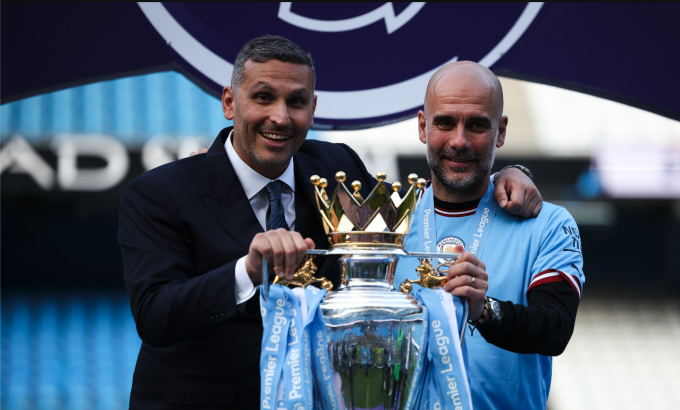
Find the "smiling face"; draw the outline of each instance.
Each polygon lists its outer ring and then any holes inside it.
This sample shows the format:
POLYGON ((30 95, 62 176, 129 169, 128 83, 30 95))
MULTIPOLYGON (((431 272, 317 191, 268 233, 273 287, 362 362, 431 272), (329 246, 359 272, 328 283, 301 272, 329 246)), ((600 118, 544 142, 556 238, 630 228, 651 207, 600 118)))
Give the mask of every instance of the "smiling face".
POLYGON ((233 145, 240 158, 255 171, 270 179, 275 179, 284 172, 294 154, 304 142, 309 129, 313 124, 313 119, 316 103, 313 87, 313 73, 309 66, 270 59, 262 64, 249 60, 244 65, 245 79, 235 94, 231 87, 224 87, 222 100, 225 119, 234 120, 234 130, 233 145))
POLYGON ((425 102, 425 111, 419 112, 419 132, 421 141, 427 145, 427 153, 428 163, 431 168, 435 197, 451 202, 460 202, 478 199, 485 193, 489 183, 489 174, 495 158, 495 149, 503 146, 508 117, 502 117, 502 90, 491 72, 475 63, 461 62, 447 65, 434 75, 429 84, 425 102))

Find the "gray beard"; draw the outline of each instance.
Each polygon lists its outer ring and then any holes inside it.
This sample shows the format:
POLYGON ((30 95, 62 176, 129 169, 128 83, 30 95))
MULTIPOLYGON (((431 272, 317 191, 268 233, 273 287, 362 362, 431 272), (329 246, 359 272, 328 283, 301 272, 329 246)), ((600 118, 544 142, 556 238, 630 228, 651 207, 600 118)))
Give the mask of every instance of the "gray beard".
MULTIPOLYGON (((491 169, 495 160, 495 143, 490 152, 481 157, 468 151, 459 151, 451 150, 442 152, 438 155, 433 152, 428 143, 427 156, 427 161, 435 179, 443 185, 451 194, 473 194, 480 190, 485 183, 490 174, 491 169), (446 158, 455 158, 467 160, 473 159, 478 160, 478 164, 471 175, 467 177, 455 177, 447 175, 446 170, 441 160, 446 158)), ((462 172, 463 169, 454 168, 453 171, 462 172)))

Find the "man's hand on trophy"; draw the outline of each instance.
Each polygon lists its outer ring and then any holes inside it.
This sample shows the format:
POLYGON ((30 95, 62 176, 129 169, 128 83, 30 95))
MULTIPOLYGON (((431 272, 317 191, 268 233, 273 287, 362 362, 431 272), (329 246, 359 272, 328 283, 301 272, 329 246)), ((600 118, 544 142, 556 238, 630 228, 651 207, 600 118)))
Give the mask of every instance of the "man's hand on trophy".
POLYGON ((312 239, 308 238, 303 239, 301 235, 297 232, 280 228, 257 234, 254 238, 251 243, 248 255, 245 262, 246 266, 246 270, 254 285, 260 285, 262 278, 262 260, 263 256, 267 261, 268 265, 273 267, 274 272, 280 277, 288 279, 293 279, 295 271, 305 258, 308 249, 314 249, 315 245, 312 239))
POLYGON ((509 213, 526 217, 537 217, 542 207, 543 198, 533 182, 527 175, 520 170, 515 168, 508 168, 502 172, 495 184, 495 190, 494 194, 498 202, 500 207, 506 209, 509 213))
POLYGON ((464 252, 464 247, 458 244, 455 248, 455 253, 463 253, 449 268, 447 276, 448 280, 443 286, 443 289, 455 296, 462 296, 468 298, 469 308, 469 319, 475 321, 480 317, 483 311, 485 297, 488 286, 488 277, 485 264, 470 252, 464 252))

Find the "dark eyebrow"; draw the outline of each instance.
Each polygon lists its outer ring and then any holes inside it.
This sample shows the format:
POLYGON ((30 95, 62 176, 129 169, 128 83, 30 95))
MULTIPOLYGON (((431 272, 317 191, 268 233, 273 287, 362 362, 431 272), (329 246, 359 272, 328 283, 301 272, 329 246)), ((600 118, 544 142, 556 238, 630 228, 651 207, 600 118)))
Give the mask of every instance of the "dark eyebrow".
MULTIPOLYGON (((263 81, 261 81, 254 84, 252 88, 253 92, 258 92, 265 91, 269 92, 274 93, 276 92, 275 88, 269 84, 263 81)), ((308 97, 309 94, 307 89, 304 87, 295 90, 289 94, 289 97, 295 97, 297 96, 308 97)))
POLYGON ((467 121, 468 124, 472 123, 477 122, 484 124, 485 126, 490 128, 492 125, 490 118, 483 116, 472 116, 474 117, 470 117, 467 121))
POLYGON ((309 94, 307 88, 303 87, 302 87, 290 93, 290 97, 300 96, 304 97, 308 97, 309 94))
POLYGON ((439 123, 441 122, 448 121, 454 123, 456 122, 453 116, 448 115, 444 115, 440 114, 441 115, 435 115, 433 119, 433 124, 439 123))
POLYGON ((261 82, 257 82, 253 87, 253 89, 263 89, 267 91, 274 91, 274 88, 266 82, 260 81, 261 82))

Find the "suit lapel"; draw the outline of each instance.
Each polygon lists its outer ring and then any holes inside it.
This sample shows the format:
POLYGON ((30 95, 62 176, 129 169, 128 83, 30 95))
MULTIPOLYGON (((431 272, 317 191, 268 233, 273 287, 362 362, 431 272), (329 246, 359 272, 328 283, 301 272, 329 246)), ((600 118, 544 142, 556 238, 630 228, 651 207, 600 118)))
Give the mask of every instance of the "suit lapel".
POLYGON ((222 130, 206 154, 206 161, 208 180, 206 194, 201 195, 200 199, 225 230, 248 251, 254 235, 264 231, 254 213, 247 197, 224 148, 224 144, 233 127, 222 130))

